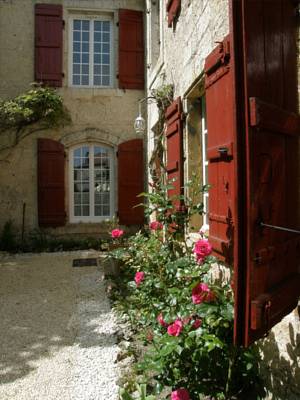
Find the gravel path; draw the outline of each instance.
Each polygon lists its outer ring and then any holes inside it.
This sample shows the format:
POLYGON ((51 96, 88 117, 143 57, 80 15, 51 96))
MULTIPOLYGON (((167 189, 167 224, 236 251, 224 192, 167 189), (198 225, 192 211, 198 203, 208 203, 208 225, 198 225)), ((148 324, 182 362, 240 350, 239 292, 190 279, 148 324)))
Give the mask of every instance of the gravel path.
POLYGON ((116 384, 117 374, 116 358, 119 351, 114 334, 118 330, 110 308, 101 276, 103 272, 102 267, 88 267, 72 268, 72 259, 77 258, 98 257, 96 252, 69 252, 67 253, 46 253, 34 255, 0 256, 0 400, 116 400, 118 389, 116 384))

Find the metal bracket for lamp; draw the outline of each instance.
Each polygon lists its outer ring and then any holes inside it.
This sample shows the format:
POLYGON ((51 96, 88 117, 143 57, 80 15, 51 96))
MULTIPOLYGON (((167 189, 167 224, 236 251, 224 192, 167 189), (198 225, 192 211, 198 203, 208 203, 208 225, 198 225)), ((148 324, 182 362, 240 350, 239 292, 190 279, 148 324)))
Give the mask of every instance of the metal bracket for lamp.
POLYGON ((146 122, 144 118, 142 116, 142 103, 145 102, 147 103, 149 99, 151 103, 151 99, 153 103, 154 100, 155 102, 155 98, 151 96, 139 100, 138 105, 139 103, 139 112, 138 116, 135 120, 134 125, 135 132, 138 134, 144 134, 144 133, 146 129, 146 122))

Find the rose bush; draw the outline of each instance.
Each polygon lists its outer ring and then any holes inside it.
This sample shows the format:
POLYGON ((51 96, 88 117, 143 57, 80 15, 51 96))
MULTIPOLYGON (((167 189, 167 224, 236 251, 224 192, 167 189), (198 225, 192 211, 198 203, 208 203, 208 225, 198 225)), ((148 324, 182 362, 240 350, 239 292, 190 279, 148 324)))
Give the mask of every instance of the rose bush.
POLYGON ((163 225, 165 233, 165 240, 161 240, 156 233, 156 229, 150 227, 128 239, 127 246, 116 254, 124 264, 114 297, 116 309, 129 320, 133 328, 143 336, 149 350, 136 365, 136 373, 142 376, 142 382, 151 381, 152 387, 169 388, 167 399, 188 399, 195 400, 208 395, 215 399, 232 399, 258 387, 257 366, 257 356, 253 349, 243 349, 233 346, 233 292, 230 284, 225 281, 217 284, 212 278, 211 269, 216 260, 211 254, 212 248, 208 240, 202 238, 193 245, 189 247, 177 230, 169 229, 171 219, 181 226, 187 226, 191 213, 190 208, 180 216, 181 220, 176 217, 170 219, 170 203, 160 187, 157 193, 149 194, 146 213, 156 212, 156 217, 163 225))

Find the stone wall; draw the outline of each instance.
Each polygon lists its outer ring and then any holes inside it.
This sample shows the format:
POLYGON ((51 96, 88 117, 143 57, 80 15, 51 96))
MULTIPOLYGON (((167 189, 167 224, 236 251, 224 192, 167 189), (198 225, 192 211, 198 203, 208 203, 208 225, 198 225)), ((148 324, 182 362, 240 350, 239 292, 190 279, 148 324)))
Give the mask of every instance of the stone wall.
MULTIPOLYGON (((37 137, 49 138, 60 141, 65 145, 66 155, 66 209, 68 214, 69 205, 68 192, 68 151, 71 146, 81 143, 90 142, 102 143, 110 146, 115 150, 120 143, 137 137, 132 125, 136 117, 138 108, 138 100, 144 97, 144 90, 119 90, 117 77, 118 71, 118 8, 144 10, 144 0, 51 0, 46 1, 22 0, 22 7, 19 0, 0 0, 0 49, 2 56, 0 66, 0 97, 5 99, 13 97, 29 89, 29 85, 34 79, 34 3, 50 3, 63 5, 63 16, 65 23, 63 34, 63 70, 64 74, 63 87, 57 90, 62 96, 66 107, 69 111, 72 119, 72 124, 60 129, 39 130, 37 126, 33 127, 34 134, 27 130, 19 137, 16 146, 11 147, 16 138, 14 132, 7 132, 0 136, 0 232, 4 223, 10 219, 18 231, 21 227, 23 203, 26 203, 25 230, 28 232, 38 227, 37 212, 37 137), (113 19, 113 55, 114 61, 113 88, 77 88, 69 86, 69 23, 71 15, 90 13, 97 14, 103 11, 110 13, 113 19)), ((56 229, 56 233, 93 232, 101 231, 99 224, 67 224, 65 228, 56 229)))

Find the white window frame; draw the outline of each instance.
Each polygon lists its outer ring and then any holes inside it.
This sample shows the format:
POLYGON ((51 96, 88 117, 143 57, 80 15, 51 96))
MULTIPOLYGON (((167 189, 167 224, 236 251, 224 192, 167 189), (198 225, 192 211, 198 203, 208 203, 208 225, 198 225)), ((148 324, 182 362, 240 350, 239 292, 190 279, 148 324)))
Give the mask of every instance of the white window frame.
POLYGON ((69 21, 69 45, 68 64, 69 86, 82 89, 89 88, 109 89, 114 87, 115 64, 114 55, 114 19, 113 15, 91 14, 79 14, 70 16, 69 21), (74 20, 88 20, 92 22, 92 28, 90 28, 89 53, 89 85, 79 85, 73 84, 73 30, 74 20), (106 86, 93 84, 94 76, 94 21, 110 21, 110 83, 106 86))
POLYGON ((81 143, 74 146, 70 148, 69 153, 69 214, 69 218, 71 223, 77 223, 82 222, 89 223, 95 223, 110 220, 115 216, 115 173, 114 169, 115 163, 115 154, 114 150, 110 147, 101 143, 91 142, 93 143, 81 143), (95 188, 94 181, 94 162, 92 162, 94 157, 94 146, 105 148, 108 152, 110 156, 110 216, 95 216, 94 213, 95 204, 94 201, 94 192, 95 188), (89 147, 89 178, 93 177, 93 179, 89 179, 90 207, 90 216, 75 216, 74 213, 74 151, 82 147, 89 147))
MULTIPOLYGON (((206 172, 208 171, 208 165, 209 163, 207 157, 207 150, 206 146, 207 142, 207 138, 208 132, 207 127, 206 108, 206 104, 205 95, 201 95, 201 131, 202 153, 202 181, 203 185, 206 185, 210 183, 208 182, 207 181, 207 176, 206 172)), ((203 224, 209 225, 209 219, 207 210, 205 206, 206 205, 208 205, 209 198, 209 194, 210 193, 207 192, 203 193, 203 198, 204 208, 205 214, 203 214, 203 224)))

